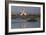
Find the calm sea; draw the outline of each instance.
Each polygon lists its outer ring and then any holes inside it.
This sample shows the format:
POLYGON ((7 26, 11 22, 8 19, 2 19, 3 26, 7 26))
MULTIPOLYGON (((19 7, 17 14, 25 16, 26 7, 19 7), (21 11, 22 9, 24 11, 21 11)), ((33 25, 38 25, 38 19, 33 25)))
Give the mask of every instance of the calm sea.
POLYGON ((11 27, 12 29, 17 28, 39 28, 40 26, 40 22, 39 18, 36 18, 37 21, 35 22, 27 22, 26 20, 19 18, 15 18, 17 19, 12 19, 11 22, 11 27))

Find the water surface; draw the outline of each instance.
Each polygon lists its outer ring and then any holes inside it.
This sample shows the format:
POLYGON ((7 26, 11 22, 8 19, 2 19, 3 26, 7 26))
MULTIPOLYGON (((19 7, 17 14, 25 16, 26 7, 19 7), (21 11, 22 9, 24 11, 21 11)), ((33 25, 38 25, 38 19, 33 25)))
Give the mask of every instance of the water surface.
POLYGON ((26 20, 19 18, 15 18, 17 19, 12 19, 11 22, 11 27, 12 29, 19 28, 39 28, 40 26, 40 22, 39 18, 36 18, 37 21, 35 22, 27 22, 26 20))

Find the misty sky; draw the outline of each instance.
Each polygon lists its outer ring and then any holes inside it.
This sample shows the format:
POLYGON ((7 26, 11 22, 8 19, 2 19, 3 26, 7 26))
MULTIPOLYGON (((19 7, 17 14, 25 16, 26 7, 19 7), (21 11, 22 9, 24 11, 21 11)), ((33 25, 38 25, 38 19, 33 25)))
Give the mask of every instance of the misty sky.
POLYGON ((11 10, 12 14, 16 14, 20 12, 21 9, 22 11, 24 7, 25 8, 25 12, 26 12, 30 14, 40 14, 40 7, 29 7, 17 6, 11 6, 11 10))

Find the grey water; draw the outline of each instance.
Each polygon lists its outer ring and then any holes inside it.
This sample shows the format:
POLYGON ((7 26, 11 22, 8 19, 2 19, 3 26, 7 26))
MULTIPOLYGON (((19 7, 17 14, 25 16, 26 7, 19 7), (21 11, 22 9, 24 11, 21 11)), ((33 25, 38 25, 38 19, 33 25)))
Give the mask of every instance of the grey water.
POLYGON ((39 28, 40 26, 40 19, 38 18, 35 19, 38 21, 34 22, 27 22, 26 20, 19 18, 15 18, 17 19, 12 19, 11 22, 11 28, 14 29, 25 28, 39 28))

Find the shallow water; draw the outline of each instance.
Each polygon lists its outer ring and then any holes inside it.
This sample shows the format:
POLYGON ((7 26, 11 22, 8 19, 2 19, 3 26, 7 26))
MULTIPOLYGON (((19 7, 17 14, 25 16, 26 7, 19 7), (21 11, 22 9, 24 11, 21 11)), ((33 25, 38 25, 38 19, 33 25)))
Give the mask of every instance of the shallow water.
POLYGON ((40 26, 40 22, 39 18, 35 19, 38 21, 34 22, 27 22, 26 20, 19 18, 15 19, 12 19, 11 22, 11 27, 12 29, 17 28, 39 28, 40 26))

